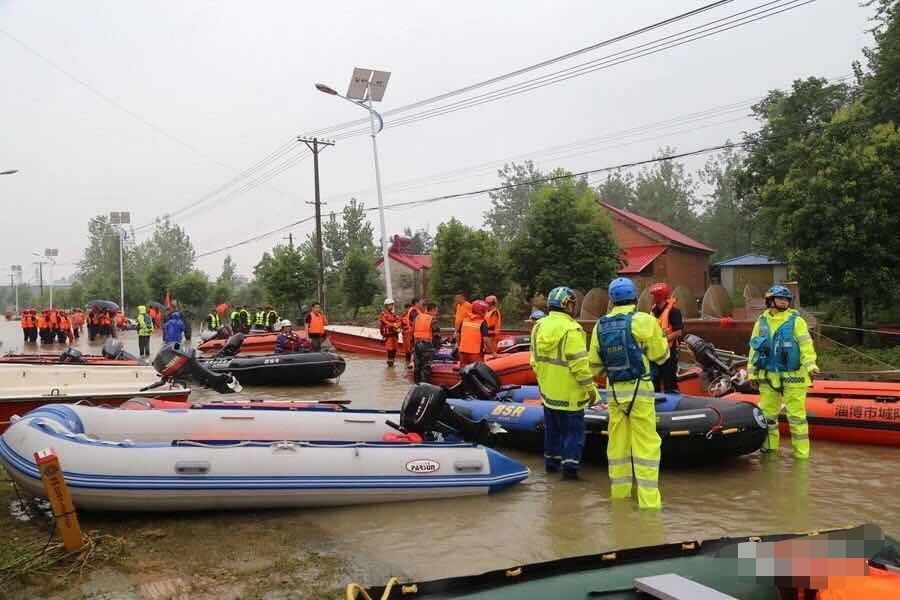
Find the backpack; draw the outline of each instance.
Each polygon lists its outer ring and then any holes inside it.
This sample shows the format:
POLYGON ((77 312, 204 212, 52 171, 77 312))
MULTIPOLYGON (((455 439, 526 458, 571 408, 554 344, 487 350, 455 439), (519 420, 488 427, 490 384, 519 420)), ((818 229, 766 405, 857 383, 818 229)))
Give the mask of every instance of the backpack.
POLYGON ((607 315, 599 319, 596 328, 595 334, 598 340, 598 353, 607 372, 607 379, 611 382, 633 381, 642 378, 646 375, 643 358, 644 354, 634 338, 631 327, 634 312, 625 314, 607 315))

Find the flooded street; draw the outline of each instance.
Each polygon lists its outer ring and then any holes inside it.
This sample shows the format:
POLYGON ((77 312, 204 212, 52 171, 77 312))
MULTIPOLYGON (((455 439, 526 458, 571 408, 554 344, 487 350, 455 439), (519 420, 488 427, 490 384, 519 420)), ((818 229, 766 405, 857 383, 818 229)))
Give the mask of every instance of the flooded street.
MULTIPOLYGON (((587 465, 582 482, 564 482, 544 475, 540 456, 509 452, 533 470, 529 480, 502 493, 484 497, 329 509, 164 515, 120 514, 83 515, 88 528, 114 532, 121 537, 139 536, 142 531, 164 528, 167 546, 177 555, 182 552, 224 566, 287 549, 328 548, 352 567, 344 571, 365 579, 368 584, 382 583, 392 574, 422 579, 474 573, 494 568, 606 550, 690 539, 845 527, 870 522, 895 535, 900 534, 900 515, 896 503, 899 480, 896 449, 813 442, 813 457, 808 463, 792 461, 787 443, 778 457, 753 456, 709 470, 664 470, 659 478, 665 508, 658 514, 638 512, 634 503, 611 505, 607 475, 603 466, 587 465)), ((384 361, 347 356, 347 369, 339 383, 303 388, 244 388, 244 397, 351 400, 353 408, 397 409, 409 385, 402 367, 386 369, 384 361)), ((21 335, 17 322, 0 322, 1 352, 21 350, 21 335)), ((120 336, 129 350, 137 354, 136 334, 128 331, 120 336)), ((83 337, 79 346, 83 352, 98 353, 102 343, 89 344, 83 337)), ((153 354, 162 341, 157 335, 150 340, 153 354)), ((41 351, 56 354, 65 346, 59 345, 41 351)), ((210 392, 196 391, 192 398, 205 398, 210 392)), ((1 519, 14 519, 7 510, 1 519)))

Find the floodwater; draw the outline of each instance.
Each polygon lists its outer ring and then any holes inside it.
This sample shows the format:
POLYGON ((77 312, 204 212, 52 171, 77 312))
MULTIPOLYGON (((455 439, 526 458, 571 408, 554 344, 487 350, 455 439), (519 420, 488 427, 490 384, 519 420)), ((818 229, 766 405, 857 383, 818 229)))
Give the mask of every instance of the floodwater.
MULTIPOLYGON (((259 526, 241 528, 243 536, 266 536, 288 527, 298 532, 298 538, 314 533, 356 564, 372 564, 370 585, 384 581, 390 573, 420 579, 469 574, 512 565, 621 548, 724 536, 808 531, 873 523, 894 536, 900 534, 898 454, 896 449, 813 442, 811 461, 794 462, 787 442, 778 456, 751 456, 720 467, 690 470, 663 470, 660 481, 665 509, 657 513, 638 511, 633 503, 610 503, 608 496, 608 480, 604 466, 586 465, 580 482, 561 482, 557 476, 544 476, 540 456, 509 452, 533 470, 526 482, 495 495, 460 499, 296 511, 277 511, 260 520, 258 513, 247 514, 248 525, 254 522, 259 526)), ((347 370, 338 383, 302 388, 245 388, 243 395, 249 397, 351 400, 354 408, 398 408, 409 384, 402 366, 389 369, 382 360, 347 356, 347 370)), ((18 322, 0 322, 2 353, 22 348, 18 322)), ((120 336, 129 350, 137 354, 136 333, 127 331, 120 336)), ((80 340, 81 351, 98 353, 102 344, 80 340)), ((96 515, 96 524, 121 522, 122 516, 96 515)), ((195 514, 189 518, 200 522, 222 518, 220 514, 195 514)), ((143 515, 128 515, 135 528, 145 524, 143 515)), ((57 345, 41 351, 56 354, 65 348, 57 345)), ((159 348, 160 337, 151 339, 151 352, 159 348)), ((204 397, 209 391, 197 391, 195 396, 204 397)), ((233 523, 241 517, 233 515, 228 518, 233 523)))

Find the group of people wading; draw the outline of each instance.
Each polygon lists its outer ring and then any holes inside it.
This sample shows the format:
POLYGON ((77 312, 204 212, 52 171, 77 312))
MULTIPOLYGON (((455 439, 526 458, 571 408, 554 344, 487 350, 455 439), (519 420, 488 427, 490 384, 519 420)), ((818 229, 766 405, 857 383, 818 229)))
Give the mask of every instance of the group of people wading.
MULTIPOLYGON (((612 499, 630 499, 635 486, 639 508, 659 509, 662 503, 658 482, 662 440, 657 432, 654 387, 668 391, 676 388, 678 342, 683 325, 680 312, 676 313, 675 301, 665 283, 650 287, 654 303, 651 314, 637 311, 637 286, 625 277, 612 280, 607 291, 613 308, 596 322, 588 347, 586 333, 575 317, 576 295, 572 289, 562 286, 551 289, 547 298, 549 313, 535 322, 532 330, 530 363, 536 375, 544 407, 545 438, 544 442, 545 468, 548 473, 561 472, 563 479, 577 479, 585 439, 584 410, 599 400, 594 377, 603 376, 606 380, 605 400, 609 413, 607 455, 612 499)), ((810 451, 805 404, 811 374, 819 373, 816 354, 806 322, 791 305, 794 296, 786 286, 775 284, 765 294, 766 308, 755 324, 749 343, 749 377, 759 383, 761 409, 768 423, 768 435, 762 451, 773 452, 779 448, 778 413, 784 403, 790 427, 794 458, 808 459, 810 451)))
MULTIPOLYGON (((393 368, 398 351, 402 351, 407 368, 413 369, 414 379, 417 383, 427 379, 427 370, 435 352, 441 343, 440 329, 437 320, 438 309, 436 303, 426 303, 420 298, 414 298, 407 304, 401 314, 395 313, 395 301, 391 298, 386 298, 379 318, 380 330, 387 354, 387 366, 393 368)), ((483 361, 486 353, 496 353, 496 344, 501 326, 501 316, 497 296, 491 295, 469 302, 465 293, 460 292, 455 295, 455 307, 454 326, 460 365, 483 361)))
POLYGON ((86 315, 82 309, 78 308, 67 311, 62 309, 48 308, 38 311, 32 307, 22 311, 20 319, 24 342, 35 343, 40 339, 42 344, 63 343, 72 343, 75 339, 79 339, 85 325, 87 325, 89 339, 93 340, 97 336, 115 335, 116 331, 126 327, 125 319, 121 312, 91 306, 86 315))

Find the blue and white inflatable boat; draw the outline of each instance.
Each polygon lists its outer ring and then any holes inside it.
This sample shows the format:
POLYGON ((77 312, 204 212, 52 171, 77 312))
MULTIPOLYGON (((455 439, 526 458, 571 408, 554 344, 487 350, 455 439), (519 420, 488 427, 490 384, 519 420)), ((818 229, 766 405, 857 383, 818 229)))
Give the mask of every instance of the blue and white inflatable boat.
POLYGON ((410 403, 409 396, 401 413, 328 409, 282 410, 211 409, 123 410, 73 405, 47 405, 18 418, 0 438, 0 459, 14 481, 36 497, 45 494, 33 456, 44 448, 52 448, 58 456, 76 507, 85 509, 143 511, 258 508, 338 505, 466 496, 495 492, 526 479, 529 469, 494 450, 471 442, 429 441, 428 435, 417 444, 385 424, 392 417, 404 424, 405 415, 414 415, 419 426, 444 412, 454 419, 453 411, 438 402, 410 403))

